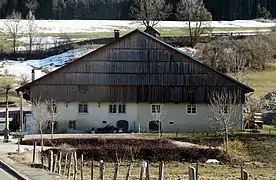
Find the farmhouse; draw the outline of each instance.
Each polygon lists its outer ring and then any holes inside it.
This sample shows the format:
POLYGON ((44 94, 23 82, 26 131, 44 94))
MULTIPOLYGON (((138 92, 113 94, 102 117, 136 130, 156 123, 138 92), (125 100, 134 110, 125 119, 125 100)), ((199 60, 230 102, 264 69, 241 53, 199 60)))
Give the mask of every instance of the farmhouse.
MULTIPOLYGON (((94 128, 105 127, 108 123, 121 128, 125 131, 138 131, 139 127, 144 132, 158 131, 159 125, 156 121, 161 123, 161 128, 163 132, 172 132, 177 130, 186 131, 202 131, 210 128, 210 123, 207 118, 210 114, 208 106, 210 99, 209 94, 224 89, 237 93, 238 97, 237 106, 234 118, 238 120, 237 129, 243 129, 242 108, 246 93, 253 92, 253 89, 208 66, 179 50, 163 42, 149 33, 135 30, 120 38, 116 30, 114 41, 36 80, 17 89, 17 92, 22 92, 26 100, 32 101, 38 99, 42 101, 52 98, 56 113, 62 114, 57 123, 56 131, 63 132, 67 129, 88 130, 94 128)), ((34 104, 32 110, 36 108, 34 104)))

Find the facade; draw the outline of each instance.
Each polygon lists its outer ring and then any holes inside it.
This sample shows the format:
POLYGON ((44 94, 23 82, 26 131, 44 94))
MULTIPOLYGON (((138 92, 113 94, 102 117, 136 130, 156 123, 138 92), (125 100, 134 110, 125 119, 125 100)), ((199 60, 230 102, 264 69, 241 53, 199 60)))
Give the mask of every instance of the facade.
POLYGON ((208 106, 210 102, 209 93, 218 92, 223 89, 237 94, 236 110, 235 114, 232 118, 237 122, 236 129, 242 129, 242 105, 244 101, 245 94, 254 91, 250 87, 246 86, 226 75, 219 72, 169 45, 161 41, 155 37, 139 30, 136 30, 118 39, 117 38, 112 42, 32 82, 17 89, 18 92, 23 92, 26 100, 34 101, 38 99, 42 101, 49 99, 54 100, 55 110, 60 113, 60 117, 57 123, 57 131, 63 132, 67 129, 88 130, 103 127, 108 124, 112 124, 126 131, 136 131, 140 130, 145 132, 156 131, 160 126, 163 132, 172 132, 177 130, 186 131, 201 131, 210 129, 210 123, 208 120, 210 113, 208 106), (161 127, 158 123, 160 119, 161 127))

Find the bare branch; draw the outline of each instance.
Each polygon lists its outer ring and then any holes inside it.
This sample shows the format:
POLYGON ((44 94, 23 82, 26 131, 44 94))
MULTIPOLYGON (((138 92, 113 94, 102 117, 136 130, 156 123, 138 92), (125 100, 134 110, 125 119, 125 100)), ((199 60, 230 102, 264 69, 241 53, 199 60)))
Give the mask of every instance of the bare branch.
POLYGON ((226 148, 226 152, 227 150, 228 138, 229 133, 233 130, 237 129, 238 123, 238 117, 236 117, 239 103, 238 102, 237 94, 226 89, 222 89, 224 90, 212 92, 209 96, 210 102, 209 106, 209 110, 211 114, 208 118, 211 122, 210 126, 221 132, 223 132, 225 136, 226 148))
POLYGON ((167 5, 165 0, 157 0, 159 1, 153 0, 135 0, 135 1, 132 7, 131 8, 131 16, 141 21, 142 24, 146 27, 152 27, 156 26, 159 22, 159 21, 164 20, 170 15, 172 8, 173 7, 169 4, 168 3, 167 5))
POLYGON ((35 21, 36 20, 34 15, 31 10, 30 10, 26 18, 28 20, 27 23, 27 33, 29 40, 29 50, 31 54, 32 51, 33 43, 35 36, 37 33, 37 29, 38 29, 37 25, 35 21))
POLYGON ((14 54, 16 52, 17 40, 20 33, 21 28, 20 24, 21 20, 21 13, 13 11, 11 15, 7 16, 5 22, 4 20, 4 24, 6 31, 10 37, 11 39, 12 37, 13 45, 13 50, 14 54))
POLYGON ((210 12, 206 9, 202 0, 182 0, 178 3, 177 7, 177 11, 178 15, 181 20, 187 20, 189 23, 189 30, 190 42, 190 46, 193 47, 197 44, 198 40, 201 35, 209 32, 213 30, 210 26, 210 22, 207 22, 212 20, 212 16, 210 12))

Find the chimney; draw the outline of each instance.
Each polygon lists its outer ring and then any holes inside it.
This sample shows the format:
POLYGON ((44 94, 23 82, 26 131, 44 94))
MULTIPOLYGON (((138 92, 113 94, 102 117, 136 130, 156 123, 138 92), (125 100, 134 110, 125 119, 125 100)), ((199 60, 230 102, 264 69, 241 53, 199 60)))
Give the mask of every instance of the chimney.
POLYGON ((35 71, 36 70, 32 69, 32 74, 31 78, 32 76, 32 81, 36 80, 35 79, 35 71))
POLYGON ((120 31, 118 30, 114 30, 114 39, 115 41, 119 40, 120 36, 120 31))

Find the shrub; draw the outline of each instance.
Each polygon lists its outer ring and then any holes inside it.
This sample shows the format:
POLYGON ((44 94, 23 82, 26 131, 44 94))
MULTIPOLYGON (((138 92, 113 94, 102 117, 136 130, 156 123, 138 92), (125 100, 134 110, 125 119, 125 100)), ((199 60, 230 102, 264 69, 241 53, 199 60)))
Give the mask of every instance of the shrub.
MULTIPOLYGON (((180 147, 171 143, 170 141, 164 140, 157 140, 135 139, 98 139, 94 138, 90 139, 62 139, 55 139, 50 142, 45 140, 45 146, 53 144, 56 146, 66 143, 75 148, 78 154, 83 154, 85 158, 90 159, 93 157, 95 160, 114 161, 118 158, 122 160, 128 160, 132 159, 139 160, 148 160, 152 162, 163 161, 184 161, 193 162, 197 160, 202 161, 206 161, 207 159, 214 158, 224 162, 230 160, 227 156, 221 153, 220 149, 208 148, 180 147)), ((40 142, 38 138, 33 140, 26 140, 21 143, 24 144, 32 144, 35 140, 39 146, 40 142)), ((52 148, 56 153, 61 150, 56 148, 52 148)))
MULTIPOLYGON (((247 159, 248 155, 245 147, 243 142, 239 140, 233 140, 228 142, 228 155, 232 161, 245 161, 247 159)), ((222 148, 225 152, 225 147, 226 147, 224 143, 221 144, 221 150, 222 148)))

